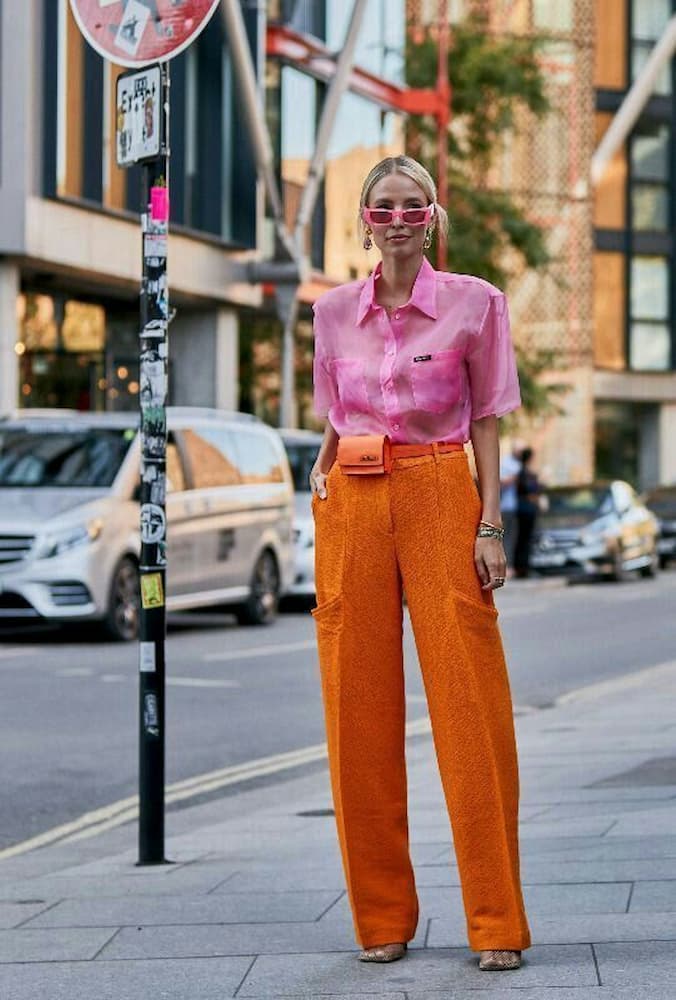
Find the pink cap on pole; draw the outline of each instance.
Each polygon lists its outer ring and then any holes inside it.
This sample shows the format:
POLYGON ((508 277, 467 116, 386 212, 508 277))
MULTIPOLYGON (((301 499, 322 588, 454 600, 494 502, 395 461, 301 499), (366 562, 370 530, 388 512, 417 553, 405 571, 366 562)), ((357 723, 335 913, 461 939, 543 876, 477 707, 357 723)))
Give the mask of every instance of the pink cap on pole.
POLYGON ((164 187, 151 187, 151 219, 155 221, 168 221, 169 215, 169 205, 168 188, 164 187))

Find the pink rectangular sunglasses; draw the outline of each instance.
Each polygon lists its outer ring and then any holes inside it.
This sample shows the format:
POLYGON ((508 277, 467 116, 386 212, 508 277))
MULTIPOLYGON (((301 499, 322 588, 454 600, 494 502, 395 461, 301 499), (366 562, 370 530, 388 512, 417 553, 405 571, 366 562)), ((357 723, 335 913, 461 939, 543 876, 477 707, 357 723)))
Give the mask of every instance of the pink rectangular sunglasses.
POLYGON ((384 208, 371 208, 363 207, 362 212, 362 217, 365 222, 371 225, 389 225, 398 217, 404 224, 414 226, 423 225, 429 222, 434 213, 435 205, 431 204, 424 208, 411 208, 399 210, 384 208))

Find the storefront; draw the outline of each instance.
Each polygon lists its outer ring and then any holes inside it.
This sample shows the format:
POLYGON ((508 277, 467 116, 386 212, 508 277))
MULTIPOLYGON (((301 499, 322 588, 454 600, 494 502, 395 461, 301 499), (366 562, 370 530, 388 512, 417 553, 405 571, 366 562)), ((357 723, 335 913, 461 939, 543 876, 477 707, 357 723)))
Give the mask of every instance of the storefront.
POLYGON ((138 304, 90 301, 85 298, 26 289, 19 295, 17 303, 17 322, 18 338, 15 348, 18 359, 19 388, 17 394, 23 408, 63 407, 81 410, 125 410, 138 408, 138 304))

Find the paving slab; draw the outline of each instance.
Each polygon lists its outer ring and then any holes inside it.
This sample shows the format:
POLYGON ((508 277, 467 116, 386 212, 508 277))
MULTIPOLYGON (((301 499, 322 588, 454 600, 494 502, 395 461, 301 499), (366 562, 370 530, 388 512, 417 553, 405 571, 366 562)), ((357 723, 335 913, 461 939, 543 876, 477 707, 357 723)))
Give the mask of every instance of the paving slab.
POLYGON ((660 940, 655 941, 620 943, 602 943, 594 946, 602 984, 610 987, 629 986, 640 988, 643 995, 652 998, 652 994, 644 991, 670 982, 672 989, 672 995, 676 995, 676 949, 673 941, 660 940))
MULTIPOLYGON (((30 895, 34 902, 29 902, 21 898, 26 896, 25 885, 18 895, 18 899, 14 901, 10 900, 0 902, 0 929, 10 929, 32 918, 44 910, 48 904, 46 900, 39 899, 31 891, 30 895)), ((6 899, 3 892, 2 897, 6 899)))
MULTIPOLYGON (((540 944, 586 943, 647 940, 664 938, 676 940, 676 913, 661 913, 572 914, 552 916, 529 912, 529 922, 533 941, 540 944)), ((433 948, 457 947, 467 944, 466 929, 457 922, 453 925, 445 919, 431 918, 426 947, 433 948)))
MULTIPOLYGON (((148 875, 142 877, 122 875, 113 879, 109 876, 79 876, 75 875, 52 877, 41 876, 28 881, 0 880, 0 900, 11 900, 24 897, 28 891, 31 897, 55 901, 65 898, 78 898, 106 896, 154 895, 158 896, 186 894, 207 893, 226 882, 236 871, 231 865, 221 870, 192 865, 184 868, 174 876, 161 878, 148 875)), ((2 903, 0 903, 0 922, 2 919, 2 903)))
POLYGON ((0 931, 0 963, 79 961, 93 959, 117 931, 109 928, 59 928, 57 929, 24 929, 5 931, 0 931))
POLYGON ((234 892, 254 892, 269 891, 272 885, 278 891, 310 889, 339 892, 345 888, 345 880, 342 868, 331 867, 317 868, 282 868, 262 866, 256 866, 254 870, 239 871, 216 886, 214 894, 234 892))
MULTIPOLYGON (((530 818, 535 820, 546 821, 588 818, 596 816, 609 819, 619 819, 636 812, 644 813, 647 808, 669 810, 673 811, 673 803, 670 799, 662 799, 657 803, 652 799, 649 803, 644 800, 611 800, 569 803, 570 802, 542 807, 532 807, 534 814, 530 818)), ((529 818, 521 816, 525 820, 529 818)))
MULTIPOLYGON (((524 989, 517 987, 512 988, 464 989, 431 992, 407 991, 406 996, 407 1000, 637 1000, 635 988, 602 987, 524 989)), ((652 987, 648 1000, 673 1000, 673 987, 652 987)), ((498 978, 497 973, 493 978, 498 978)))
POLYGON ((662 834, 669 835, 676 829, 676 808, 673 804, 669 807, 647 809, 638 813, 619 817, 617 823, 610 832, 609 837, 641 836, 645 834, 656 835, 662 834))
POLYGON ((565 788, 554 787, 544 788, 538 795, 523 789, 519 800, 523 806, 528 807, 559 805, 564 803, 644 801, 659 801, 676 797, 676 788, 664 786, 643 786, 635 787, 613 786, 597 786, 590 787, 581 787, 565 788))
POLYGON ((613 816, 605 815, 601 817, 573 818, 557 820, 531 820, 520 824, 519 830, 520 836, 523 840, 534 838, 595 836, 600 837, 604 836, 610 828, 613 821, 613 816))
POLYGON ((676 858, 676 836, 654 836, 647 835, 642 837, 604 838, 565 838, 521 839, 521 856, 534 856, 548 854, 555 854, 563 859, 590 860, 615 860, 676 858))
POLYGON ((318 920, 322 915, 339 897, 335 892, 298 892, 219 895, 196 897, 162 896, 161 900, 141 897, 120 898, 116 897, 76 900, 64 900, 30 922, 30 927, 91 927, 145 925, 293 922, 318 920))
POLYGON ((629 908, 630 912, 676 912, 676 880, 649 881, 644 881, 635 884, 629 908))
MULTIPOLYGON (((358 952, 351 922, 344 920, 339 925, 322 921, 318 923, 285 923, 258 925, 242 924, 212 926, 208 925, 158 926, 122 928, 100 955, 100 959, 185 957, 252 954, 299 954, 311 952, 358 952)), ((420 921, 415 938, 409 944, 409 948, 423 948, 425 941, 427 923, 420 921)))
MULTIPOLYGON (((423 982, 430 991, 483 986, 487 974, 478 969, 478 956, 466 949, 411 951, 404 960, 388 964, 361 963, 353 955, 313 954, 289 956, 259 956, 253 964, 237 994, 243 997, 298 993, 313 996, 329 993, 338 988, 347 993, 366 994, 379 990, 417 990, 423 982)), ((519 970, 509 973, 510 981, 521 987, 572 986, 590 986, 598 983, 591 948, 586 945, 555 945, 534 947, 528 951, 528 958, 519 970)))
MULTIPOLYGON (((522 881, 530 885, 551 883, 622 882, 660 880, 676 880, 676 859, 637 859, 605 861, 564 860, 551 855, 544 858, 527 856, 521 858, 521 871, 522 881)), ((417 868, 415 875, 417 887, 431 887, 460 886, 458 867, 442 863, 417 868)))
POLYGON ((244 956, 214 959, 170 960, 159 962, 95 962, 4 965, 0 966, 0 997, 4 1000, 37 1000, 40 996, 52 1000, 139 1000, 146 997, 167 1000, 222 1000, 232 997, 253 959, 244 956))
MULTIPOLYGON (((523 883, 523 892, 527 913, 602 913, 625 912, 630 895, 631 883, 573 883, 530 885, 523 883)), ((463 908, 460 890, 455 887, 421 887, 418 892, 422 913, 427 917, 444 917, 463 908)))

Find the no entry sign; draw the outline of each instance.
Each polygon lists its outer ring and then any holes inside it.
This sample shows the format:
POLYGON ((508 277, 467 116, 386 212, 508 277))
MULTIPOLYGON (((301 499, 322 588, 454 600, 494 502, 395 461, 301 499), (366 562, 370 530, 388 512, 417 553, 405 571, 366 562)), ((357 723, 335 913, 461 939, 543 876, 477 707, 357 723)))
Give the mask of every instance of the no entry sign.
POLYGON ((188 46, 204 28, 218 6, 219 0, 70 0, 72 12, 85 38, 100 55, 117 64, 134 68, 171 59, 188 46))

